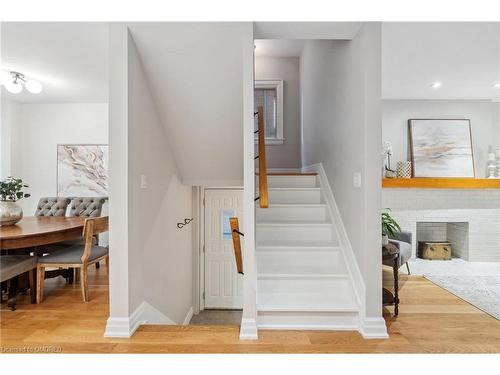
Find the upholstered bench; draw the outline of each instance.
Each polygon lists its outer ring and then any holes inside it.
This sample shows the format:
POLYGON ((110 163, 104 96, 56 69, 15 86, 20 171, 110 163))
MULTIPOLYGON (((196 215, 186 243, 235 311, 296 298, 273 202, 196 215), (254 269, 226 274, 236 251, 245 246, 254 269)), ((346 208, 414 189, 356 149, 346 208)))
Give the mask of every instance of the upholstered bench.
POLYGON ((32 302, 35 302, 36 294, 34 288, 34 273, 37 266, 37 257, 26 255, 4 255, 0 257, 0 282, 11 280, 9 289, 8 306, 13 310, 15 310, 15 306, 16 300, 18 283, 17 282, 17 276, 21 275, 29 271, 29 278, 30 290, 32 302))

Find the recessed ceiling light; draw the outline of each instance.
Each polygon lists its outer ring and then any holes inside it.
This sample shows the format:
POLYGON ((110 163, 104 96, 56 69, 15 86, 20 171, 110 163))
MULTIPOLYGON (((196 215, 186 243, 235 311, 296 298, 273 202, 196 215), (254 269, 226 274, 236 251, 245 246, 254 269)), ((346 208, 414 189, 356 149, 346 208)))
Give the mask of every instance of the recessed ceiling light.
POLYGON ((493 87, 496 88, 500 88, 500 82, 498 82, 494 84, 493 87))
POLYGON ((441 87, 442 85, 442 83, 440 82, 435 82, 431 84, 431 86, 433 89, 437 89, 441 87))

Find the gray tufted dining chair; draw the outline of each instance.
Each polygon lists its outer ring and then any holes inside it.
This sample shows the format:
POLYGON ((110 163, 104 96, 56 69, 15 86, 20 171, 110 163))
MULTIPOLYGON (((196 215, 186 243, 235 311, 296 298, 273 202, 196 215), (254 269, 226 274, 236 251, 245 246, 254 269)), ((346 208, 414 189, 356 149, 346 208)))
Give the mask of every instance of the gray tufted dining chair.
POLYGON ((43 197, 39 200, 34 216, 65 216, 67 208, 71 200, 69 198, 57 197, 43 197))
POLYGON ((68 217, 69 216, 72 217, 87 217, 85 218, 100 217, 101 216, 102 208, 107 199, 106 197, 86 197, 78 198, 80 197, 72 199, 68 217))

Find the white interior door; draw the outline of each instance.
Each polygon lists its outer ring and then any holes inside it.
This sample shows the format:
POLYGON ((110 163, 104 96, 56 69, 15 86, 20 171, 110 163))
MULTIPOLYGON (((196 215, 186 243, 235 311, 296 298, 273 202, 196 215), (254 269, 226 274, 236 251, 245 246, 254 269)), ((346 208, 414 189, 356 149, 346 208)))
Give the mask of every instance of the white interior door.
POLYGON ((240 230, 243 226, 243 190, 231 190, 205 190, 205 221, 205 242, 205 308, 238 309, 243 307, 243 276, 237 273, 233 249, 231 231, 229 223, 229 218, 234 216, 239 218, 240 230))

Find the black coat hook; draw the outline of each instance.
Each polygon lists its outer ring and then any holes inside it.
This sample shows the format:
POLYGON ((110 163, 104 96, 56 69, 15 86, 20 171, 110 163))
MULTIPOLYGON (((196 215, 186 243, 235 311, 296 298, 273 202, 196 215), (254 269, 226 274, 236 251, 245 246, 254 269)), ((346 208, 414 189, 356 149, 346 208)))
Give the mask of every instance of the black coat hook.
POLYGON ((185 225, 189 224, 194 220, 193 218, 187 219, 189 218, 185 218, 184 221, 184 223, 177 223, 177 227, 178 229, 182 229, 185 225))

